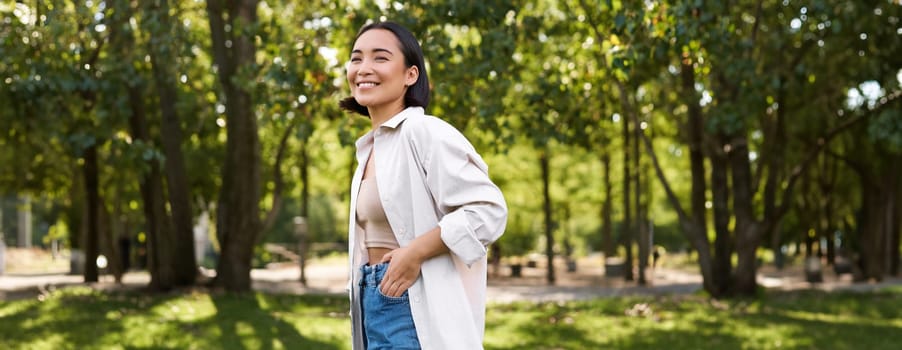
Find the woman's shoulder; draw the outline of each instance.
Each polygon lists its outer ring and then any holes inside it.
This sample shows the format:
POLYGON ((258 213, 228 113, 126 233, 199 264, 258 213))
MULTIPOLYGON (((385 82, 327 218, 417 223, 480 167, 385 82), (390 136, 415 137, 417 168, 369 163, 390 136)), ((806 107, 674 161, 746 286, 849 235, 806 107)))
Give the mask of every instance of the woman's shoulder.
POLYGON ((416 113, 409 116, 404 122, 405 126, 403 129, 415 136, 425 136, 430 138, 445 137, 450 137, 454 138, 463 136, 458 129, 446 121, 438 117, 423 113, 416 113))
POLYGON ((456 154, 475 154, 476 150, 466 136, 450 123, 433 115, 420 114, 407 119, 404 127, 407 138, 413 147, 424 154, 431 154, 435 152, 450 152, 456 154))

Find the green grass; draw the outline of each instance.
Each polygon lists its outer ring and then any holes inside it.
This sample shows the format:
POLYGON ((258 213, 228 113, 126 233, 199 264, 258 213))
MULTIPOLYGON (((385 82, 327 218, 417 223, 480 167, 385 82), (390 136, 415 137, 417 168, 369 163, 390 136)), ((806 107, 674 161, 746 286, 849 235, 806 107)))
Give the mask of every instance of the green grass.
MULTIPOLYGON (((835 293, 813 292, 774 293, 752 300, 716 301, 697 296, 611 298, 580 302, 491 304, 487 313, 486 349, 873 349, 898 349, 902 341, 902 287, 877 292, 861 293, 835 293)), ((215 294, 196 292, 158 295, 98 292, 82 286, 57 291, 36 299, 0 303, 0 349, 349 349, 347 299, 342 296, 304 296, 253 294, 215 294)))
POLYGON ((0 304, 0 349, 284 349, 345 349, 348 326, 346 300, 339 297, 294 296, 257 294, 219 294, 195 293, 149 296, 140 294, 104 293, 81 287, 55 292, 40 300, 15 301, 0 304))
POLYGON ((807 292, 773 294, 758 300, 718 301, 695 296, 601 299, 585 302, 495 305, 488 315, 486 348, 499 349, 797 349, 899 349, 902 342, 902 288, 866 294, 807 292))

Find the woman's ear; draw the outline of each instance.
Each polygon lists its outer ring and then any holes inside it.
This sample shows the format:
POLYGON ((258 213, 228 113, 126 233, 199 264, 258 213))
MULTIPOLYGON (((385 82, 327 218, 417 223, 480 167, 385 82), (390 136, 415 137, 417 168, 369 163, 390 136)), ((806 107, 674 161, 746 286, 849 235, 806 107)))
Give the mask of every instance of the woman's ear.
POLYGON ((407 69, 407 74, 406 78, 405 85, 409 87, 415 84, 418 78, 419 74, 419 71, 418 66, 414 65, 407 69))

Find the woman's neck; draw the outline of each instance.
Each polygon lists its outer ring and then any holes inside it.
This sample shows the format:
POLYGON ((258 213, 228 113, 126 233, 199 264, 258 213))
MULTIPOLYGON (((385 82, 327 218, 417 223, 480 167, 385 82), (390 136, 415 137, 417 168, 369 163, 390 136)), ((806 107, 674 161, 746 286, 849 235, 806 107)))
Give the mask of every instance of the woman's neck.
POLYGON ((385 106, 381 108, 377 108, 369 107, 368 110, 372 125, 373 131, 380 126, 385 122, 405 109, 404 103, 400 103, 395 105, 385 106))

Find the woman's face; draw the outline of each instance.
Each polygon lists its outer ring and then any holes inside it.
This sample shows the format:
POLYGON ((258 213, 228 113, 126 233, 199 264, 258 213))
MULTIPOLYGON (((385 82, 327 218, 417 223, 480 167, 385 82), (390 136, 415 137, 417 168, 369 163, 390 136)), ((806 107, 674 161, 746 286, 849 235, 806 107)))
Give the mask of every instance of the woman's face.
POLYGON ((354 44, 347 70, 347 77, 351 92, 357 103, 372 110, 377 109, 389 108, 404 109, 404 96, 408 87, 417 81, 418 71, 416 66, 407 67, 399 40, 391 31, 383 29, 372 29, 361 34, 354 44))

